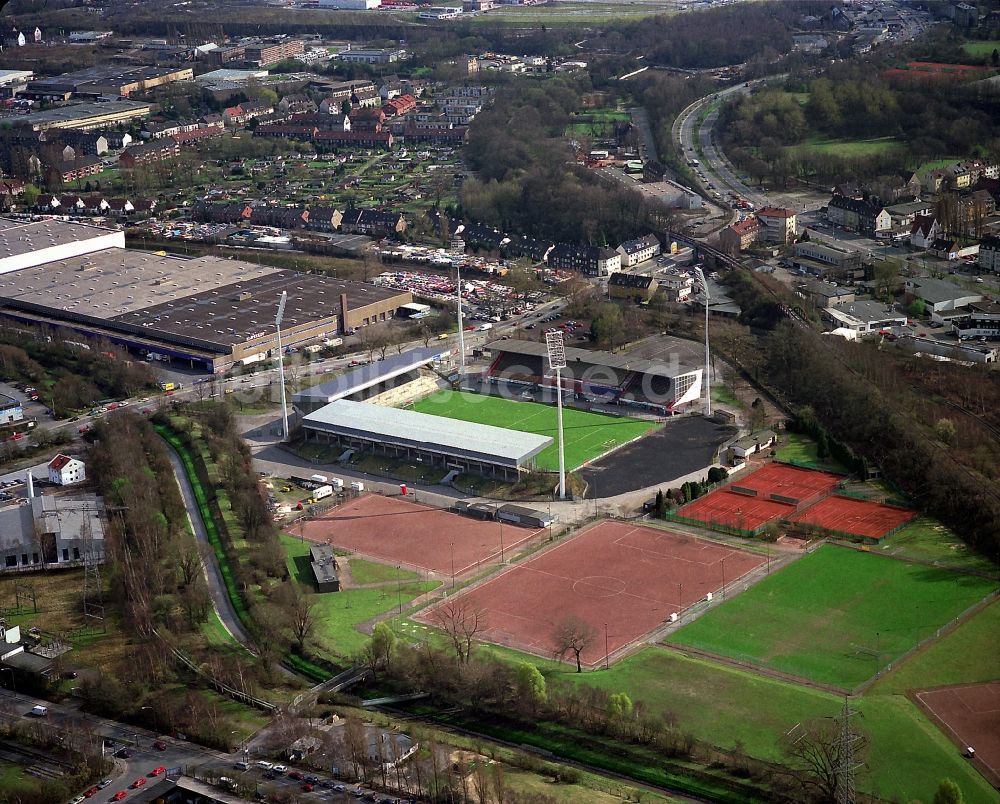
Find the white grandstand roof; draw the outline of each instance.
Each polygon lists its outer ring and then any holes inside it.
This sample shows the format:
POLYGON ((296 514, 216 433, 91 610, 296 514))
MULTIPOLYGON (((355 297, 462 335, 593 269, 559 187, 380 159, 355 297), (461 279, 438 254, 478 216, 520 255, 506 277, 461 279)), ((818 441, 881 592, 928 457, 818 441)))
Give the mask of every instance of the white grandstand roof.
POLYGON ((553 443, 553 438, 487 425, 460 421, 444 417, 341 399, 333 402, 304 417, 303 425, 308 428, 382 442, 442 454, 513 467, 521 465, 553 443))

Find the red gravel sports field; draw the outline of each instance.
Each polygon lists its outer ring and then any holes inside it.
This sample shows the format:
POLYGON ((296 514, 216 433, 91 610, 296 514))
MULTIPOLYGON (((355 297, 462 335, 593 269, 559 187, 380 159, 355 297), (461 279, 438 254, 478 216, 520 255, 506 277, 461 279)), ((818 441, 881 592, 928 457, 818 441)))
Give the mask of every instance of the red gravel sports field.
POLYGON ((1000 786, 1000 680, 986 683, 963 685, 921 691, 914 694, 918 703, 961 750, 971 747, 975 749, 974 763, 993 785, 1000 786))
POLYGON ((612 654, 667 622, 672 612, 678 612, 722 588, 723 575, 729 585, 764 562, 764 557, 667 530, 603 521, 479 585, 465 590, 420 614, 417 618, 433 626, 437 610, 453 603, 462 604, 470 611, 479 611, 486 625, 477 638, 551 658, 555 649, 553 631, 566 615, 574 615, 592 627, 597 635, 582 655, 582 661, 591 667, 605 660, 605 623, 607 628, 607 650, 612 654))
POLYGON ((915 517, 916 511, 873 502, 838 496, 829 496, 791 518, 794 522, 818 526, 830 530, 875 539, 879 539, 915 517))
MULTIPOLYGON (((368 494, 343 504, 302 525, 303 538, 319 543, 325 543, 384 562, 428 571, 444 575, 460 575, 484 563, 499 561, 501 546, 501 523, 469 518, 399 498, 368 494)), ((503 548, 506 557, 541 531, 508 525, 502 527, 503 548)))
POLYGON ((755 490, 762 496, 780 495, 785 497, 802 500, 821 492, 833 490, 844 477, 840 475, 822 471, 805 469, 777 462, 772 462, 744 477, 737 475, 733 481, 734 485, 755 490))
POLYGON ((795 510, 794 506, 766 499, 739 494, 723 488, 712 492, 682 507, 677 513, 681 516, 711 525, 716 524, 751 531, 775 519, 787 517, 793 514, 795 510))

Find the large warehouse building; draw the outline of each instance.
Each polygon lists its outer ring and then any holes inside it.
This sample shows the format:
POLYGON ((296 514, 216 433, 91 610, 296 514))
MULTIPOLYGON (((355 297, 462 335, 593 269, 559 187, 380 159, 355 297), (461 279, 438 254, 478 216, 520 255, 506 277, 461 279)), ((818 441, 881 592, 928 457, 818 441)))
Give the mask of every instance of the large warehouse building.
POLYGON ((438 416, 342 399, 331 403, 304 417, 303 428, 307 441, 338 445, 347 449, 357 449, 441 466, 453 470, 516 480, 522 472, 532 468, 534 457, 553 442, 553 438, 476 423, 462 422, 438 416))
MULTIPOLYGON (((682 405, 698 401, 702 393, 702 369, 670 364, 665 361, 631 357, 607 352, 569 347, 565 349, 567 364, 561 379, 564 391, 575 393, 579 398, 601 404, 621 404, 665 414, 676 412, 682 405)), ((485 348, 494 356, 487 373, 491 381, 537 386, 549 386, 555 383, 554 375, 548 371, 546 344, 541 342, 520 340, 501 340, 487 344, 485 348)))
POLYGON ((411 294, 319 275, 312 275, 210 256, 187 258, 125 249, 121 233, 95 227, 51 221, 23 225, 0 218, 0 317, 24 323, 61 327, 87 337, 101 337, 127 348, 186 361, 192 366, 218 372, 264 358, 277 346, 274 320, 281 291, 289 293, 282 328, 282 345, 290 347, 313 342, 355 328, 392 319, 399 307, 412 301, 411 294))

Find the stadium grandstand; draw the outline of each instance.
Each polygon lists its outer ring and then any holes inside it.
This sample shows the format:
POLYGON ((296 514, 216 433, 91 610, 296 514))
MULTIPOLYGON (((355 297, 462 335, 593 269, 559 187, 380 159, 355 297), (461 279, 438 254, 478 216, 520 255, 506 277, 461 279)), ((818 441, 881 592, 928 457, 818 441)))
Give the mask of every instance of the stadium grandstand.
MULTIPOLYGON (((577 399, 598 404, 626 405, 665 415, 681 412, 681 406, 698 401, 702 393, 702 369, 672 364, 665 361, 637 358, 605 352, 568 347, 566 351, 567 368, 563 370, 561 382, 564 392, 573 392, 577 399)), ((545 387, 553 386, 556 378, 548 371, 546 345, 542 342, 519 340, 502 340, 489 343, 485 348, 492 358, 487 374, 490 383, 545 387)))
MULTIPOLYGON (((432 348, 415 348, 358 367, 327 382, 304 389, 293 396, 293 404, 303 414, 311 413, 328 404, 343 399, 354 401, 379 401, 376 397, 385 397, 393 390, 401 390, 406 397, 406 388, 411 387, 413 396, 423 395, 413 385, 423 376, 430 376, 432 365, 450 363, 451 351, 432 348)), ((406 404, 409 399, 395 399, 390 397, 384 400, 390 404, 406 404)), ((435 381, 422 392, 427 393, 437 387, 435 381)))

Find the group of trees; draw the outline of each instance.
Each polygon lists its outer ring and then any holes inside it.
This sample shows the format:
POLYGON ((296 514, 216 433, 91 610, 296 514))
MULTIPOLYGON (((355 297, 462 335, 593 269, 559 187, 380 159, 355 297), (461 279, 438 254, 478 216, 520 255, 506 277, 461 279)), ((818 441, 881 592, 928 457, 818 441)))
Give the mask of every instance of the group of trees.
POLYGON ((741 300, 745 317, 753 315, 754 329, 733 330, 717 341, 724 352, 788 408, 801 408, 803 427, 822 427, 830 453, 863 472, 865 463, 875 465, 907 495, 986 555, 995 557, 1000 546, 1000 495, 996 490, 1000 450, 989 428, 996 426, 997 385, 985 367, 940 367, 927 361, 877 349, 877 344, 825 339, 809 328, 784 320, 780 313, 781 300, 762 285, 768 280, 741 271, 730 279, 734 295, 741 300), (952 419, 947 444, 938 438, 936 427, 940 419, 952 419), (778 317, 763 312, 778 306, 778 317), (925 372, 935 378, 932 386, 924 379, 925 372), (946 402, 934 396, 942 391, 946 402))
MULTIPOLYGON (((784 769, 749 757, 738 743, 730 752, 702 744, 668 711, 657 711, 623 691, 610 691, 587 685, 573 675, 542 673, 532 661, 509 663, 474 650, 468 634, 475 636, 479 623, 475 611, 458 601, 436 618, 451 638, 447 648, 436 648, 428 643, 412 644, 388 638, 377 627, 370 644, 363 652, 365 664, 377 664, 377 688, 429 691, 433 704, 457 713, 458 722, 488 723, 491 728, 551 732, 557 736, 601 753, 619 752, 624 756, 634 749, 638 755, 669 765, 675 758, 683 763, 685 774, 697 774, 697 763, 710 763, 729 772, 735 786, 745 779, 748 786, 740 791, 751 797, 766 789, 771 801, 821 801, 837 780, 824 777, 824 766, 803 750, 806 742, 822 756, 837 755, 836 735, 826 728, 833 720, 802 723, 800 727, 802 738, 795 745, 781 746, 789 764, 784 769)), ((598 631, 579 618, 567 617, 553 627, 559 653, 578 663, 578 655, 596 642, 598 631)))
POLYGON ((581 100, 581 92, 590 88, 585 78, 557 77, 541 82, 521 82, 500 88, 492 105, 484 110, 473 121, 464 155, 476 178, 464 182, 460 196, 462 211, 468 219, 542 239, 599 245, 612 244, 648 232, 651 212, 640 194, 619 186, 604 183, 591 171, 578 164, 563 134, 581 100))
POLYGON ((946 154, 994 156, 1000 153, 1000 140, 994 124, 995 101, 978 86, 888 76, 884 63, 858 64, 830 67, 828 73, 813 79, 790 77, 783 87, 768 88, 728 102, 720 109, 718 132, 729 156, 759 182, 770 176, 773 182, 783 183, 792 177, 811 177, 828 183, 846 179, 871 179, 918 167, 922 162, 946 154), (894 138, 900 142, 896 146, 856 152, 790 149, 814 136, 850 141, 877 138, 894 138))
POLYGON ((155 379, 146 364, 131 359, 126 352, 108 343, 86 348, 67 342, 74 340, 70 332, 62 331, 11 329, 0 330, 0 373, 11 380, 28 382, 39 390, 41 402, 49 406, 57 417, 62 418, 104 399, 130 397, 144 390, 155 388, 155 379))

